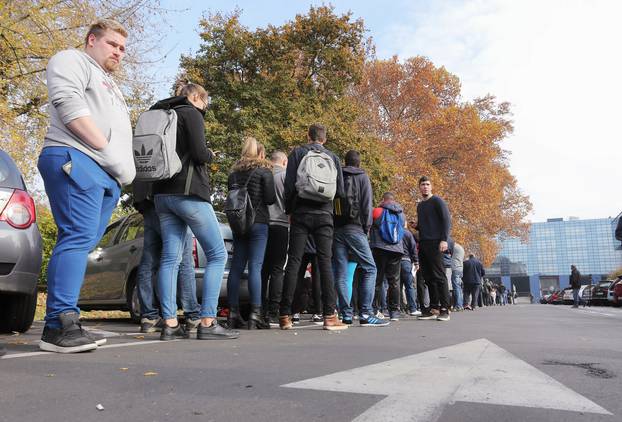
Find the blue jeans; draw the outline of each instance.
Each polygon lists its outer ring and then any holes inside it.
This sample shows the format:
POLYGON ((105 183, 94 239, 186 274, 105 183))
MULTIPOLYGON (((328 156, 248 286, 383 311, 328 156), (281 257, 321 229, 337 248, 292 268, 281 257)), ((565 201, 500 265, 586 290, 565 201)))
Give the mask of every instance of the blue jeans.
POLYGON ((218 301, 227 255, 219 224, 211 204, 195 196, 173 195, 155 195, 155 201, 156 210, 159 216, 163 243, 161 260, 157 286, 162 308, 162 317, 166 319, 176 318, 177 305, 176 298, 176 285, 179 268, 182 258, 186 234, 189 226, 206 255, 206 265, 203 279, 202 300, 200 318, 216 318, 218 301))
POLYGON ((360 233, 337 228, 334 233, 333 250, 333 262, 335 273, 335 280, 340 306, 339 312, 346 318, 352 318, 353 314, 353 310, 351 306, 351 299, 353 272, 352 277, 348 277, 348 254, 352 257, 354 261, 358 263, 362 273, 361 279, 358 290, 358 304, 360 316, 369 316, 372 312, 372 303, 374 296, 376 273, 376 267, 367 237, 362 231, 360 233))
POLYGON ((261 272, 264 259, 266 246, 268 238, 268 224, 262 223, 254 223, 249 232, 246 236, 241 237, 233 234, 233 255, 227 283, 227 298, 230 307, 239 307, 239 293, 241 277, 248 262, 248 282, 251 301, 251 305, 258 306, 262 306, 261 291, 261 272))
POLYGON ((463 308, 463 291, 462 272, 456 271, 452 271, 451 279, 453 291, 454 302, 454 306, 458 308, 463 308))
POLYGON ((582 302, 581 298, 579 297, 579 293, 580 289, 573 289, 573 305, 578 307, 581 302, 582 302))
POLYGON ((401 282, 405 289, 407 303, 409 312, 413 312, 418 310, 417 303, 417 297, 416 290, 414 282, 414 278, 412 274, 412 261, 403 259, 401 262, 401 269, 400 274, 401 282))
POLYGON ((57 241, 50 259, 47 272, 47 287, 48 291, 45 324, 51 328, 60 328, 59 314, 71 311, 80 312, 77 304, 86 269, 88 255, 96 246, 104 232, 120 194, 120 188, 117 182, 109 175, 93 160, 82 152, 70 147, 47 147, 41 152, 38 163, 38 168, 43 180, 53 216, 58 229, 57 241), (71 163, 69 175, 63 170, 63 165, 71 163))
MULTIPOLYGON (((143 213, 144 231, 143 252, 137 272, 138 298, 141 306, 141 318, 158 319, 160 313, 155 295, 154 282, 159 268, 162 248, 162 242, 159 218, 153 206, 146 203, 143 213)), ((192 232, 188 229, 184 242, 184 247, 177 280, 180 299, 185 317, 193 320, 199 318, 200 306, 197 300, 194 262, 192 254, 193 244, 192 232)))

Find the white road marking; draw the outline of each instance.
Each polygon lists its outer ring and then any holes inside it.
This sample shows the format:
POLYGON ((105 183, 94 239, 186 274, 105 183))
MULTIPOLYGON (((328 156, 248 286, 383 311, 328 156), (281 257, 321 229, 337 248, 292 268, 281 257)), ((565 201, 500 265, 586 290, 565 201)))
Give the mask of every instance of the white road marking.
POLYGON ((354 369, 283 385, 283 387, 366 394, 386 395, 386 397, 356 418, 354 422, 397 421, 434 422, 439 418, 445 405, 452 404, 456 401, 560 410, 611 415, 607 410, 568 388, 539 370, 485 339, 477 340, 354 369))

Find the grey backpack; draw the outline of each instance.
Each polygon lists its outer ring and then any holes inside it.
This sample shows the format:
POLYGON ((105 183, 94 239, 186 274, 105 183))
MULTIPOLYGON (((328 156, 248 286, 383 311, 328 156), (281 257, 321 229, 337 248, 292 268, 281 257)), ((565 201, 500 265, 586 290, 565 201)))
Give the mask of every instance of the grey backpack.
POLYGON ((181 171, 182 167, 182 161, 176 152, 177 134, 177 112, 173 109, 156 109, 143 112, 139 117, 134 131, 133 142, 133 150, 137 181, 149 182, 168 179, 181 171))
POLYGON ((334 162, 331 156, 325 151, 317 149, 311 149, 302 159, 297 170, 296 189, 300 198, 313 200, 320 202, 329 202, 333 200, 336 194, 337 174, 337 170, 334 162))

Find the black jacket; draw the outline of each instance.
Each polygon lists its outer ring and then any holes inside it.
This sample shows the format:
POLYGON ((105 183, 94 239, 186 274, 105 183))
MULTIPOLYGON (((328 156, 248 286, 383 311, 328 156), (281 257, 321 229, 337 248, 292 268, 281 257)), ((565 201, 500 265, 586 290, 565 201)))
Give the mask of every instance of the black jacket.
POLYGON ((269 214, 268 205, 273 204, 276 200, 276 195, 274 185, 274 177, 271 170, 265 167, 255 168, 250 180, 248 180, 254 169, 247 169, 234 171, 229 174, 228 179, 228 189, 231 190, 235 185, 242 186, 248 181, 247 190, 256 214, 254 222, 257 223, 269 224, 269 214))
POLYGON ((175 107, 178 119, 177 128, 177 140, 176 151, 181 160, 188 152, 189 158, 183 161, 181 171, 170 179, 155 182, 153 188, 153 194, 184 194, 189 165, 194 167, 189 193, 210 202, 211 192, 209 181, 209 176, 206 164, 211 163, 214 158, 212 152, 208 149, 206 144, 204 118, 203 113, 190 103, 187 97, 179 96, 162 100, 156 103, 151 109, 169 109, 175 107))
POLYGON ((335 197, 340 198, 344 197, 343 176, 340 161, 336 155, 319 143, 309 143, 295 148, 289 156, 286 172, 284 187, 285 210, 288 215, 295 213, 325 213, 333 215, 333 202, 319 202, 298 197, 296 186, 297 173, 298 167, 304 156, 312 149, 317 149, 326 152, 332 157, 336 167, 337 173, 337 180, 336 193, 335 197))
POLYGON ((573 289, 579 289, 581 286, 581 275, 579 271, 575 268, 576 269, 572 269, 570 277, 570 284, 573 289))
MULTIPOLYGON (((345 216, 335 214, 335 227, 344 227, 347 229, 358 230, 362 229, 364 233, 368 233, 373 221, 372 213, 373 211, 373 197, 370 179, 364 170, 357 167, 347 166, 342 169, 345 189, 346 181, 351 179, 353 184, 354 189, 358 192, 360 210, 359 219, 352 220, 345 216)), ((344 197, 339 199, 342 204, 347 201, 345 190, 344 192, 344 197)))
POLYGON ((410 230, 404 229, 404 235, 402 240, 403 250, 403 260, 406 259, 410 260, 414 264, 418 264, 418 257, 417 244, 415 238, 410 230))
POLYGON ((482 278, 485 274, 484 268, 480 261, 476 258, 470 258, 463 262, 463 283, 471 285, 481 284, 482 278))
POLYGON ((420 241, 435 240, 448 241, 450 234, 450 229, 451 223, 450 214, 447 205, 440 197, 434 195, 430 198, 420 202, 417 206, 418 223, 417 227, 420 237, 420 241))

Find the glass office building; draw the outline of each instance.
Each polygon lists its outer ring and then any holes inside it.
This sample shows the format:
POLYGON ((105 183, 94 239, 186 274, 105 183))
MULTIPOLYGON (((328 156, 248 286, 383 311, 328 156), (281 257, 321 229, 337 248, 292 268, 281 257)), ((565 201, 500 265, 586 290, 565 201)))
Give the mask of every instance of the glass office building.
POLYGON ((501 249, 493 264, 485 270, 489 278, 502 281, 507 287, 515 285, 520 295, 527 296, 531 294, 537 300, 543 292, 569 286, 570 265, 574 264, 582 275, 582 282, 599 281, 618 268, 622 267, 622 249, 619 241, 615 240, 614 233, 616 225, 622 213, 615 218, 608 218, 581 220, 573 218, 566 220, 560 218, 550 219, 545 222, 531 224, 528 242, 524 243, 518 238, 510 238, 501 239, 501 249))

